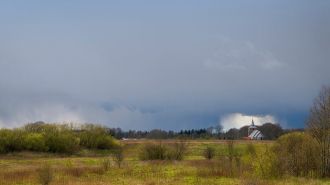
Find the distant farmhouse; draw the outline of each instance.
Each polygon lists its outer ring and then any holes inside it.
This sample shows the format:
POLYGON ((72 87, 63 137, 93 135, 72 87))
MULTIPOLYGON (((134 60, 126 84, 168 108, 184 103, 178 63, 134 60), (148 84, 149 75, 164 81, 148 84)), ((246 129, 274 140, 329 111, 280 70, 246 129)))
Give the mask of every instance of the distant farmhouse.
POLYGON ((251 124, 248 128, 248 137, 245 139, 254 140, 262 140, 264 139, 264 135, 258 130, 257 129, 257 128, 254 123, 253 119, 252 118, 252 122, 251 124))

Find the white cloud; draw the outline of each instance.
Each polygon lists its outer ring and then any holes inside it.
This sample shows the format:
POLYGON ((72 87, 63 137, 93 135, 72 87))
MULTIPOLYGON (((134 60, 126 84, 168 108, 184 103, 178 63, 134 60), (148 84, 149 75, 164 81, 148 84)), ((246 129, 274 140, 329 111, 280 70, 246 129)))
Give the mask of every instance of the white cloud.
POLYGON ((254 122, 256 125, 260 125, 264 123, 270 122, 271 123, 276 123, 277 121, 277 120, 274 116, 270 115, 247 115, 240 113, 232 113, 222 117, 219 124, 223 126, 224 130, 228 130, 231 128, 239 128, 243 126, 251 124, 252 119, 253 117, 254 122))

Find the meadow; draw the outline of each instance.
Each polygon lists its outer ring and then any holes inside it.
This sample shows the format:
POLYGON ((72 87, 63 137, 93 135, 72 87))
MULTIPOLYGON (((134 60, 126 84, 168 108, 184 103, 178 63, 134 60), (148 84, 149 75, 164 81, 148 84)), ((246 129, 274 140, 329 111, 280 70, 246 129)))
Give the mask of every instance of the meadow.
MULTIPOLYGON (((285 185, 330 184, 330 181, 326 179, 286 176, 279 178, 264 178, 254 172, 249 171, 247 163, 254 160, 250 158, 246 157, 245 153, 252 145, 255 149, 256 155, 256 160, 275 142, 271 141, 234 141, 235 151, 241 154, 240 161, 236 161, 235 164, 241 164, 239 169, 228 165, 222 158, 227 152, 228 145, 227 141, 219 140, 187 140, 183 141, 175 140, 145 140, 123 140, 119 142, 123 147, 123 153, 124 159, 119 167, 118 163, 112 155, 111 150, 83 150, 73 155, 30 152, 16 152, 0 155, 0 184, 8 185, 12 184, 31 185, 43 184, 60 185, 101 185, 105 184, 122 185, 204 185, 228 184, 237 185, 241 184, 246 185, 259 185, 278 184, 285 185), (183 160, 141 160, 139 156, 143 147, 150 144, 171 146, 177 143, 183 143, 185 147, 185 154, 183 160), (214 147, 214 158, 209 160, 204 157, 205 148, 214 147)), ((259 164, 261 166, 268 164, 259 164)))

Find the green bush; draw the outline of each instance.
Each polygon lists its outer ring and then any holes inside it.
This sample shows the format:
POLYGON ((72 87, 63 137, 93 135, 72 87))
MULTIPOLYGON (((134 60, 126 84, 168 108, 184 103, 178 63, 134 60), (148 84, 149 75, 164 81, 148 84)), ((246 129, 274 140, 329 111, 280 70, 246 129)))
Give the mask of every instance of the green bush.
POLYGON ((109 135, 105 135, 101 137, 98 137, 97 139, 97 143, 96 148, 99 149, 112 149, 116 147, 117 145, 117 144, 113 138, 113 137, 109 135))
POLYGON ((116 147, 117 145, 113 137, 108 134, 105 128, 100 126, 96 125, 87 124, 87 125, 82 126, 82 130, 78 135, 80 139, 80 145, 89 149, 112 149, 116 147))
POLYGON ((295 132, 286 134, 277 139, 273 146, 269 147, 265 146, 254 154, 250 154, 252 160, 250 161, 253 167, 253 170, 256 175, 263 178, 276 178, 281 177, 285 175, 293 176, 310 177, 317 177, 320 164, 320 159, 319 157, 320 151, 319 147, 317 143, 310 135, 303 132, 295 132))
POLYGON ((16 129, 12 130, 6 129, 1 129, 0 132, 0 151, 1 153, 5 153, 17 151, 20 151, 24 149, 24 134, 25 134, 22 130, 16 129))
POLYGON ((25 140, 25 145, 27 150, 36 151, 46 151, 56 153, 61 153, 72 154, 79 150, 79 139, 70 127, 69 125, 61 124, 48 124, 41 122, 37 122, 30 124, 26 125, 23 127, 26 133, 25 140))
POLYGON ((275 145, 273 149, 279 163, 278 165, 280 169, 278 169, 290 175, 299 176, 316 176, 318 170, 320 166, 320 160, 319 155, 321 151, 319 146, 315 139, 308 134, 301 132, 294 132, 282 136, 277 140, 275 145))
POLYGON ((73 133, 63 131, 61 132, 47 133, 46 140, 46 144, 48 148, 48 151, 56 153, 63 153, 72 154, 77 151, 79 150, 79 138, 74 135, 73 133))
POLYGON ((32 151, 44 152, 48 150, 48 146, 47 148, 46 143, 44 135, 40 133, 29 133, 25 135, 24 139, 25 149, 32 151))
POLYGON ((262 149, 258 150, 258 152, 253 155, 253 153, 250 154, 251 164, 253 168, 253 174, 264 179, 266 179, 280 177, 283 175, 283 171, 281 167, 281 163, 279 159, 277 157, 274 151, 274 148, 269 148, 266 144, 262 149))
POLYGON ((0 132, 0 151, 1 153, 5 153, 9 152, 8 150, 8 146, 10 141, 9 141, 11 137, 11 132, 13 131, 6 129, 1 129, 0 132))

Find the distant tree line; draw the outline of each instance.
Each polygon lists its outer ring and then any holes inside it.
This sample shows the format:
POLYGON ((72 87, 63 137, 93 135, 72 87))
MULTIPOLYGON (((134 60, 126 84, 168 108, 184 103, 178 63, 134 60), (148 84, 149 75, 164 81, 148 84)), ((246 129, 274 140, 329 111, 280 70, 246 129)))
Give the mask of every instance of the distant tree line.
MULTIPOLYGON (((150 131, 137 131, 133 130, 125 131, 119 128, 107 128, 99 125, 91 124, 74 125, 70 124, 61 124, 38 122, 34 123, 30 123, 22 127, 13 129, 0 129, 0 153, 4 153, 20 151, 33 151, 42 152, 65 153, 74 153, 82 149, 111 149, 117 146, 116 139, 121 139, 125 138, 138 139, 144 138, 149 139, 225 139, 232 140, 241 139, 247 136, 247 125, 239 129, 232 128, 225 133, 220 126, 203 129, 192 129, 176 131, 167 131, 158 129, 154 129, 150 131)), ((264 134, 265 139, 272 140, 276 139, 284 133, 293 131, 295 130, 283 130, 279 124, 265 123, 257 128, 264 134)))
MULTIPOLYGON (((108 128, 109 134, 118 139, 126 138, 135 139, 147 138, 148 139, 221 139, 236 140, 241 139, 248 136, 248 125, 240 128, 241 129, 232 128, 227 131, 223 131, 221 126, 212 127, 199 129, 189 129, 177 131, 167 131, 159 129, 155 129, 148 131, 133 130, 125 131, 119 128, 108 128)), ((266 123, 258 127, 258 131, 259 129, 265 137, 264 139, 269 140, 275 140, 280 136, 285 133, 296 131, 303 131, 303 129, 289 129, 285 130, 278 124, 266 123)))
MULTIPOLYGON (((264 125, 258 126, 257 125, 257 129, 264 135, 264 139, 269 140, 274 140, 286 132, 290 132, 290 130, 284 130, 279 124, 267 123, 262 124, 264 125)), ((230 139, 234 140, 243 138, 248 136, 248 129, 249 125, 245 126, 244 126, 239 129, 234 128, 230 129, 222 135, 223 139, 230 139)), ((293 130, 291 131, 296 131, 294 130, 293 130)))

